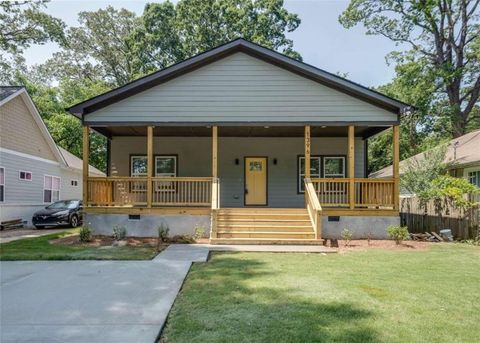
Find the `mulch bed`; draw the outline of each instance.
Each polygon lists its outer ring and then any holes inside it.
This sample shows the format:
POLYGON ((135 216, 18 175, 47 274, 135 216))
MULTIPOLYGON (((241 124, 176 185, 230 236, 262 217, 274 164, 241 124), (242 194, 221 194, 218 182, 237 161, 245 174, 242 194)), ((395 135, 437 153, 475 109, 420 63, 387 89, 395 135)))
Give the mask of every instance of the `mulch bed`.
POLYGON ((349 247, 345 246, 345 241, 339 240, 338 243, 339 247, 338 248, 340 253, 344 253, 352 251, 365 251, 373 249, 394 250, 412 251, 423 250, 429 249, 433 244, 438 244, 438 243, 418 241, 405 241, 398 245, 392 240, 370 240, 370 242, 367 240, 354 240, 350 241, 349 247))
MULTIPOLYGON (((78 235, 73 235, 49 241, 52 244, 71 246, 86 246, 91 247, 112 246, 118 243, 110 236, 97 235, 93 237, 91 242, 81 242, 78 235)), ((157 238, 133 237, 127 237, 122 244, 128 246, 134 246, 141 247, 145 246, 152 247, 156 247, 158 242, 157 238)), ((161 246, 167 245, 169 244, 161 244, 161 246)))

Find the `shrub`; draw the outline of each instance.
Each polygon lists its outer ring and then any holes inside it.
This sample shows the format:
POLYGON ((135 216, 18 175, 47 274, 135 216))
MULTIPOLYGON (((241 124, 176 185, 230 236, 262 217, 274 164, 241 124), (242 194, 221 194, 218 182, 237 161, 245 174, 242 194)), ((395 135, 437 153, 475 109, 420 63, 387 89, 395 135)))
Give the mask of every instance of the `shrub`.
POLYGON ((342 230, 341 235, 342 239, 345 241, 345 246, 348 247, 353 236, 353 232, 347 228, 346 228, 342 230))
POLYGON ((408 228, 406 227, 395 226, 391 226, 387 228, 388 235, 396 242, 397 246, 398 245, 404 240, 405 240, 409 237, 408 228))
POLYGON ((206 228, 204 226, 200 225, 196 225, 194 231, 194 236, 193 236, 195 240, 197 240, 201 238, 205 237, 206 232, 206 228))
POLYGON ((164 242, 166 242, 168 238, 169 232, 168 224, 167 226, 165 223, 161 223, 161 224, 158 228, 158 235, 159 241, 164 242))
POLYGON ((127 234, 127 230, 125 227, 121 226, 114 226, 113 229, 113 238, 118 241, 119 240, 124 240, 127 234))
POLYGON ((79 238, 81 242, 90 242, 92 239, 92 231, 88 225, 84 225, 81 229, 80 227, 79 236, 79 238))

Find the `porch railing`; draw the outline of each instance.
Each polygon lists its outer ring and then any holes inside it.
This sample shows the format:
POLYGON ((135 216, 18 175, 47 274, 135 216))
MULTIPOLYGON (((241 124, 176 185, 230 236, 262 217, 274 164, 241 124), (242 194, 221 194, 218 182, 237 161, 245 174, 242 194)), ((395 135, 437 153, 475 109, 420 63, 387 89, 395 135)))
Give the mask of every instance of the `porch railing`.
POLYGON ((305 178, 305 200, 307 211, 309 215, 311 223, 315 233, 315 239, 321 239, 321 216, 322 208, 320 204, 314 187, 312 182, 310 178, 305 178))
MULTIPOLYGON (((354 187, 353 208, 369 208, 394 209, 394 179, 381 179, 353 178, 354 187)), ((323 207, 350 207, 350 189, 349 185, 351 180, 348 178, 316 178, 311 180, 319 201, 323 207)))
MULTIPOLYGON (((146 206, 148 193, 147 189, 148 177, 88 177, 88 193, 86 206, 146 206)), ((212 178, 208 177, 152 177, 152 205, 157 206, 210 206, 212 197, 211 199, 212 178)))

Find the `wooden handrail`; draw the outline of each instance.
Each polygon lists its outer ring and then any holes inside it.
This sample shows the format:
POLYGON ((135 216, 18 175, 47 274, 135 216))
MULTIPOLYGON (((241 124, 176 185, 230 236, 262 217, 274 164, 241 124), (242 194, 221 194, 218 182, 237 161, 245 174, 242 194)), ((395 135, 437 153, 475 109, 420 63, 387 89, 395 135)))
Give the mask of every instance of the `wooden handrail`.
POLYGON ((305 190, 306 206, 315 234, 315 239, 321 239, 321 216, 322 208, 319 201, 314 187, 312 182, 310 178, 304 178, 305 186, 305 190))
POLYGON ((350 207, 352 210, 351 203, 353 199, 354 208, 390 208, 394 209, 395 200, 394 189, 395 181, 393 178, 385 179, 359 178, 314 178, 310 180, 321 204, 325 207, 350 207), (351 182, 354 185, 353 190, 350 186, 351 182))

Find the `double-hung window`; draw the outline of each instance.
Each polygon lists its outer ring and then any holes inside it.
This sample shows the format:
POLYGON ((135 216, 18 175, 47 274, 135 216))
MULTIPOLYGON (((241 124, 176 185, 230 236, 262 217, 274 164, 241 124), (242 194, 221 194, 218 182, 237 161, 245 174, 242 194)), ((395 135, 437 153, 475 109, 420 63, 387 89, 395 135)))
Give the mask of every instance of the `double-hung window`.
POLYGON ((480 187, 480 170, 478 171, 476 171, 468 172, 468 179, 470 183, 477 186, 478 187, 480 187))
POLYGON ((326 178, 344 178, 345 176, 345 157, 331 156, 327 156, 323 157, 323 177, 326 178))
POLYGON ((49 203, 54 202, 59 200, 60 186, 60 178, 58 177, 46 175, 44 177, 44 201, 45 203, 49 203))
MULTIPOLYGON (((310 170, 310 174, 311 178, 345 178, 345 156, 311 156, 310 160, 311 162, 310 170)), ((305 160, 304 156, 298 156, 298 183, 297 188, 299 193, 304 193, 305 164, 305 160)))
MULTIPOLYGON (((157 177, 173 177, 177 176, 177 156, 171 155, 157 155, 154 159, 154 175, 157 177)), ((131 156, 131 168, 130 173, 132 177, 147 177, 147 156, 143 155, 137 155, 135 156, 131 156)), ((172 182, 155 182, 155 186, 156 190, 173 190, 173 186, 172 182)), ((146 188, 142 186, 145 184, 139 181, 138 185, 134 185, 133 190, 146 190, 146 188)))
POLYGON ((5 168, 1 167, 0 167, 0 202, 4 202, 5 200, 5 168))
MULTIPOLYGON (((303 194, 305 185, 304 186, 305 170, 305 157, 303 156, 299 156, 298 159, 298 192, 303 194)), ((310 161, 310 174, 311 178, 320 178, 321 176, 321 157, 319 156, 311 156, 310 161)))

